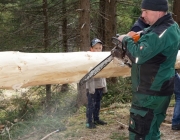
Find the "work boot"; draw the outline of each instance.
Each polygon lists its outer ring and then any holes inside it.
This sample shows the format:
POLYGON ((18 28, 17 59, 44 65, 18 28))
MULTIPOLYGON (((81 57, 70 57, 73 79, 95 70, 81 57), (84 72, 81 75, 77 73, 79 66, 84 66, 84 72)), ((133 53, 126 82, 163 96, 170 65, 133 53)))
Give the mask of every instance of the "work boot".
POLYGON ((176 124, 178 125, 172 125, 172 130, 180 130, 180 124, 176 124))
POLYGON ((92 129, 96 128, 95 124, 91 122, 92 123, 86 123, 86 128, 92 129))
POLYGON ((101 120, 97 120, 93 122, 95 123, 93 124, 100 125, 106 125, 107 123, 101 120))

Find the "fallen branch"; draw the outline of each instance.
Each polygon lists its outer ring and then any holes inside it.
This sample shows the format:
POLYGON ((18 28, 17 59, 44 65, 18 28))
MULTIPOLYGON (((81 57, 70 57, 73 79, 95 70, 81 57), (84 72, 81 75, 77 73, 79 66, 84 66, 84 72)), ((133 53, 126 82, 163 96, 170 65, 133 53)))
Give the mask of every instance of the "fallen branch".
POLYGON ((9 128, 7 127, 5 127, 5 131, 6 130, 8 134, 9 140, 11 140, 11 137, 9 132, 9 128))
POLYGON ((117 122, 124 126, 128 128, 129 126, 120 122, 116 120, 117 122))
POLYGON ((59 132, 61 130, 57 129, 59 130, 56 130, 50 133, 41 139, 42 140, 44 140, 55 133, 59 132))
POLYGON ((100 113, 102 111, 111 110, 116 108, 120 108, 116 106, 112 106, 114 107, 111 107, 100 109, 100 113))

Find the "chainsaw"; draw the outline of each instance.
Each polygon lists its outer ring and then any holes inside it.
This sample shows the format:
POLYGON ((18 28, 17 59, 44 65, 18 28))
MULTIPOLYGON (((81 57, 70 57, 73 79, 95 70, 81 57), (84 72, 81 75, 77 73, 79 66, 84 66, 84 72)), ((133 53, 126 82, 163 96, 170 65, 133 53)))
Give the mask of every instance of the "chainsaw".
POLYGON ((116 46, 111 50, 111 54, 103 60, 93 68, 80 80, 79 85, 80 86, 81 86, 98 73, 112 61, 114 57, 118 58, 118 59, 122 60, 122 62, 130 67, 131 67, 132 63, 131 61, 126 54, 126 52, 125 47, 124 47, 122 42, 117 38, 119 36, 117 35, 116 35, 117 37, 112 37, 112 43, 116 46))

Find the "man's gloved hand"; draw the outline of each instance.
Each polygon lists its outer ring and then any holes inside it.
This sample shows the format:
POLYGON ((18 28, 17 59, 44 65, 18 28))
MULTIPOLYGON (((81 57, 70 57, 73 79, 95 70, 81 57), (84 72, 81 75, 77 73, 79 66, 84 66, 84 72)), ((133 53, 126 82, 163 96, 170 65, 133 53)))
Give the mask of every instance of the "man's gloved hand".
POLYGON ((131 37, 131 39, 132 37, 135 43, 140 39, 140 32, 138 32, 130 31, 127 35, 131 37))
POLYGON ((121 34, 118 38, 122 43, 122 41, 125 36, 129 36, 126 34, 122 35, 121 34))
POLYGON ((133 39, 135 43, 139 40, 140 36, 140 33, 142 32, 137 32, 131 31, 126 34, 118 36, 118 38, 122 43, 123 38, 126 36, 130 36, 132 39, 133 37, 133 39))

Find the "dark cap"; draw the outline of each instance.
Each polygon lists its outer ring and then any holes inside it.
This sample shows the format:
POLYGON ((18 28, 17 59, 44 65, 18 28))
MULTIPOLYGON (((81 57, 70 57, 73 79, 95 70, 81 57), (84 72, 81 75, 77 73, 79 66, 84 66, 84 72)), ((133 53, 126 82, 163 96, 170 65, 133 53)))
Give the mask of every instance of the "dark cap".
POLYGON ((91 47, 92 47, 98 43, 102 44, 102 43, 98 38, 94 38, 91 42, 91 47))
POLYGON ((164 11, 164 12, 168 11, 168 4, 167 0, 142 0, 141 7, 143 9, 145 9, 155 11, 164 11))

